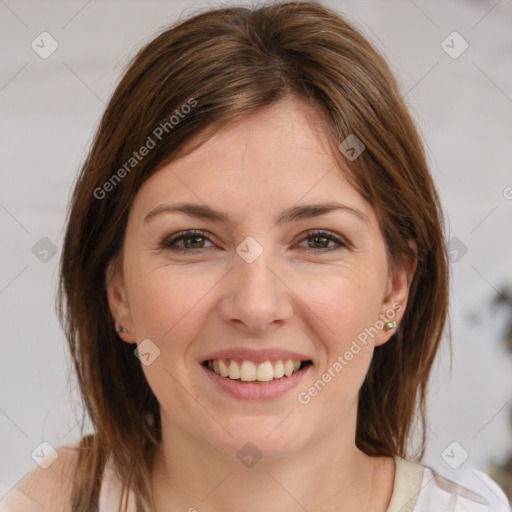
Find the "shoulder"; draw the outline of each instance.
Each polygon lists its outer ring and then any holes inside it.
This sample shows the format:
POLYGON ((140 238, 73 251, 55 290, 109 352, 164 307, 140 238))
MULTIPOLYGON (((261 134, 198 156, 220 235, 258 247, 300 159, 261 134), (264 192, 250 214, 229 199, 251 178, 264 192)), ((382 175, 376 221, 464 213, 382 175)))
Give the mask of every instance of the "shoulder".
POLYGON ((403 486, 408 489, 411 502, 410 512, 449 512, 510 512, 510 504, 503 490, 485 473, 479 470, 469 468, 464 470, 453 471, 445 476, 441 474, 433 468, 401 459, 399 463, 404 470, 399 475, 403 486))
POLYGON ((34 468, 19 481, 0 501, 0 512, 71 512, 71 503, 73 488, 74 474, 79 456, 78 443, 67 445, 63 445, 47 454, 41 460, 40 464, 34 468))

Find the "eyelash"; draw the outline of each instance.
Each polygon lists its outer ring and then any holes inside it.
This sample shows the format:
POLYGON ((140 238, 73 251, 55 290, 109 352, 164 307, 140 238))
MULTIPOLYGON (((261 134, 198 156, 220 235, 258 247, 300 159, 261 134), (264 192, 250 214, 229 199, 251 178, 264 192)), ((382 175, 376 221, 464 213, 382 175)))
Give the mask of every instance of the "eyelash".
MULTIPOLYGON (((163 239, 160 245, 160 249, 168 249, 182 253, 191 252, 195 249, 179 248, 174 245, 181 240, 198 236, 211 242, 211 239, 208 234, 199 230, 187 230, 189 231, 180 232, 163 239)), ((339 244, 339 247, 324 249, 305 248, 307 252, 312 252, 316 253, 321 252, 330 252, 337 249, 348 248, 349 244, 331 232, 322 230, 314 230, 307 233, 299 242, 314 237, 321 237, 339 244)), ((208 248, 199 248, 198 251, 203 250, 208 248)))

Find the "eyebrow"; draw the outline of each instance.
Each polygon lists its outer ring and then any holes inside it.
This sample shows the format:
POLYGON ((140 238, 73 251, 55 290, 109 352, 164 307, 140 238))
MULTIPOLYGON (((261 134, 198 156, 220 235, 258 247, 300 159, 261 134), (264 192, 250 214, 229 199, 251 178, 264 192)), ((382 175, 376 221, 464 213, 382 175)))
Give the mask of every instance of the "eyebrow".
MULTIPOLYGON (((290 223, 316 217, 327 214, 334 211, 344 211, 352 214, 365 223, 369 225, 370 221, 367 215, 358 209, 340 203, 332 202, 328 202, 290 207, 282 212, 276 220, 276 224, 290 223)), ((144 221, 145 223, 155 216, 162 213, 181 213, 198 219, 221 223, 230 223, 229 215, 225 212, 213 209, 206 205, 190 203, 180 203, 175 205, 165 204, 159 205, 146 214, 144 221)))

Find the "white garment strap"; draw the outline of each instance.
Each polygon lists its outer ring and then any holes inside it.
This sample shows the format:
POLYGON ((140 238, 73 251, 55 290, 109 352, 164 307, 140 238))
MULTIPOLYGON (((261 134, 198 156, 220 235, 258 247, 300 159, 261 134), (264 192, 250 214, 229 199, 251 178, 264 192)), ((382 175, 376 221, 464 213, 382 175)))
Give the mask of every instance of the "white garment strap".
POLYGON ((412 512, 416 504, 417 498, 419 492, 423 474, 424 467, 421 465, 396 456, 394 457, 395 465, 395 475, 393 492, 390 503, 386 512, 412 512))

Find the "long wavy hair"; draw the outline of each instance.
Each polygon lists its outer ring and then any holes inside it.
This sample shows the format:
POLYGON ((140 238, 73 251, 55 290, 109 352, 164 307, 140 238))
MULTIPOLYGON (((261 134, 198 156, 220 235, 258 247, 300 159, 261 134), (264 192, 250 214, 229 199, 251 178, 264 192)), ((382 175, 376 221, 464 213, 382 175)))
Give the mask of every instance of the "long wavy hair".
POLYGON ((137 510, 152 511, 151 474, 153 456, 162 436, 159 406, 130 344, 122 342, 115 332, 106 294, 106 269, 122 248, 129 209, 142 183, 179 154, 191 152, 216 131, 290 96, 307 100, 325 120, 333 155, 351 182, 375 210, 386 245, 391 270, 400 268, 411 255, 409 239, 417 243, 417 267, 410 289, 408 305, 397 331, 387 343, 376 348, 366 379, 360 390, 355 445, 369 456, 399 456, 420 461, 425 449, 426 394, 431 369, 443 335, 448 311, 449 279, 442 210, 426 161, 424 147, 393 74, 382 56, 353 25, 334 11, 316 2, 300 1, 268 4, 257 7, 216 7, 179 21, 161 32, 137 53, 128 65, 107 106, 76 181, 70 204, 61 259, 57 307, 60 320, 65 329, 84 407, 94 428, 94 434, 81 436, 72 512, 87 512, 97 507, 102 474, 110 456, 123 485, 124 512, 130 489, 136 494, 137 510), (366 149, 356 160, 347 159, 337 147, 352 133, 365 144, 366 149), (128 168, 125 164, 160 126, 160 139, 146 155, 128 168), (414 455, 409 452, 416 425, 421 430, 421 445, 414 455), (193 108, 177 110, 195 100, 193 108), (179 122, 169 122, 173 115, 179 116, 179 122))

